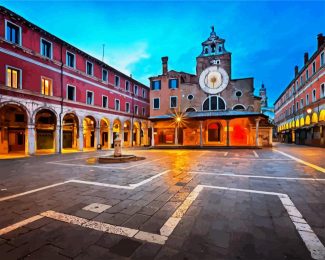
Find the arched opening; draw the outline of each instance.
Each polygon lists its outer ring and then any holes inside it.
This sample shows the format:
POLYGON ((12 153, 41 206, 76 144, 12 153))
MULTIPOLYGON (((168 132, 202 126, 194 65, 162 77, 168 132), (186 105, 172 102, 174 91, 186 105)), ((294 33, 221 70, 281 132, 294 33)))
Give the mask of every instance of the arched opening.
POLYGON ((116 119, 115 119, 113 123, 113 137, 112 144, 116 138, 120 136, 119 135, 121 131, 121 124, 120 120, 116 119))
POLYGON ((100 122, 100 130, 101 144, 102 148, 109 148, 109 122, 106 118, 102 118, 100 122))
POLYGON ((140 146, 141 142, 140 143, 141 134, 140 123, 138 122, 134 122, 133 127, 133 145, 136 146, 140 146))
POLYGON ((221 131, 222 127, 220 123, 216 122, 215 122, 208 124, 208 142, 220 142, 221 140, 221 131))
POLYGON ((54 152, 55 150, 55 131, 57 122, 56 115, 50 110, 46 109, 42 109, 36 113, 35 118, 36 141, 36 150, 39 152, 54 152))
POLYGON ((79 137, 79 122, 78 118, 75 114, 71 113, 67 113, 63 118, 63 141, 62 145, 63 149, 77 149, 77 141, 79 137))
POLYGON ((130 131, 131 129, 131 125, 130 121, 126 120, 128 121, 125 121, 123 127, 124 125, 124 146, 130 146, 130 139, 131 135, 130 131))
POLYGON ((187 108, 185 112, 196 112, 195 108, 191 107, 187 108))
POLYGON ((310 117, 311 116, 307 115, 305 120, 305 124, 308 125, 310 124, 310 117))
POLYGON ((12 152, 16 152, 23 153, 27 152, 25 144, 27 140, 26 135, 27 137, 27 126, 28 118, 25 109, 17 105, 8 104, 1 107, 0 110, 0 153, 6 154, 12 152))
POLYGON ((204 101, 203 106, 203 110, 207 110, 211 111, 216 110, 224 110, 226 109, 226 105, 224 99, 219 96, 210 96, 204 101))
POLYGON ((83 138, 84 148, 95 148, 95 135, 96 123, 95 119, 91 116, 88 116, 84 118, 83 123, 83 138))
POLYGON ((317 113, 314 112, 312 115, 312 123, 318 123, 318 118, 317 113))
POLYGON ((299 127, 300 126, 300 122, 299 119, 296 119, 295 123, 295 127, 299 127))
POLYGON ((238 104, 234 106, 233 109, 234 110, 245 110, 245 107, 243 105, 239 104, 238 104))
POLYGON ((301 127, 305 125, 304 118, 302 118, 304 117, 300 118, 300 125, 301 127))

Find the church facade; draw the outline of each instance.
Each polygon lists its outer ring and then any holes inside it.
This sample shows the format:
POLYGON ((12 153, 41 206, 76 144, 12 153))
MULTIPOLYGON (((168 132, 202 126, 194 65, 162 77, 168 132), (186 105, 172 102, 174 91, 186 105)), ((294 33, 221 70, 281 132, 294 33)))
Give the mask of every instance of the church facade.
POLYGON ((196 59, 196 74, 168 70, 168 57, 162 57, 162 74, 149 78, 151 87, 150 96, 150 119, 152 127, 151 144, 155 146, 173 145, 182 146, 198 146, 202 147, 213 146, 272 146, 272 127, 269 123, 267 116, 261 113, 261 97, 254 96, 254 78, 233 79, 231 73, 231 53, 225 49, 225 40, 217 36, 213 27, 208 39, 202 43, 202 52, 196 59))

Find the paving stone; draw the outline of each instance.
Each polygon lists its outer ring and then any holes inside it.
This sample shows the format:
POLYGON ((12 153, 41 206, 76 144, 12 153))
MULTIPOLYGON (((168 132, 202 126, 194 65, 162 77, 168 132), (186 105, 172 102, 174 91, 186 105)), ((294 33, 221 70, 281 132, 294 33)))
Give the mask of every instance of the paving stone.
POLYGON ((125 238, 123 239, 122 239, 116 244, 110 248, 110 252, 111 252, 120 256, 124 256, 127 257, 131 256, 136 249, 143 244, 141 242, 126 238, 125 238))
POLYGON ((61 249, 58 248, 53 246, 54 245, 45 245, 33 252, 26 257, 26 259, 33 260, 38 260, 42 259, 51 260, 62 260, 71 259, 60 254, 61 249))

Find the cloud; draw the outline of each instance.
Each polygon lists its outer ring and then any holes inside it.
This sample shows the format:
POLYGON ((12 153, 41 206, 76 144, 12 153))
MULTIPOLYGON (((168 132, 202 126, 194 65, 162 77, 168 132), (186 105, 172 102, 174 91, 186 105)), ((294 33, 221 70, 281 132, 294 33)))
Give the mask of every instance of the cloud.
POLYGON ((108 53, 105 59, 106 62, 115 68, 128 75, 132 74, 132 67, 136 64, 145 59, 149 59, 150 58, 150 54, 148 52, 148 44, 145 42, 135 42, 137 43, 132 43, 126 46, 123 46, 123 48, 114 48, 108 51, 108 53))

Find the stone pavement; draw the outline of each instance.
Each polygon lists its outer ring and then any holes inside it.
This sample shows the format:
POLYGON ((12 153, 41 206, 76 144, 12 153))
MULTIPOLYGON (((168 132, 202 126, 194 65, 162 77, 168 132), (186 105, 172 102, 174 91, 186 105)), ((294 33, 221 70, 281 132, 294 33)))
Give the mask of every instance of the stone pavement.
MULTIPOLYGON (((97 164, 96 157, 113 151, 43 156, 0 161, 0 259, 223 259, 325 259, 325 172, 291 158, 272 149, 250 150, 141 150, 124 151, 141 156, 146 156, 146 160, 121 164, 107 165, 97 164)), ((304 158, 302 151, 304 147, 288 147, 280 145, 274 148, 308 162, 309 157, 304 158)), ((312 164, 323 166, 320 153, 318 159, 313 156, 312 164)), ((311 154, 319 154, 318 148, 309 148, 311 154)))

